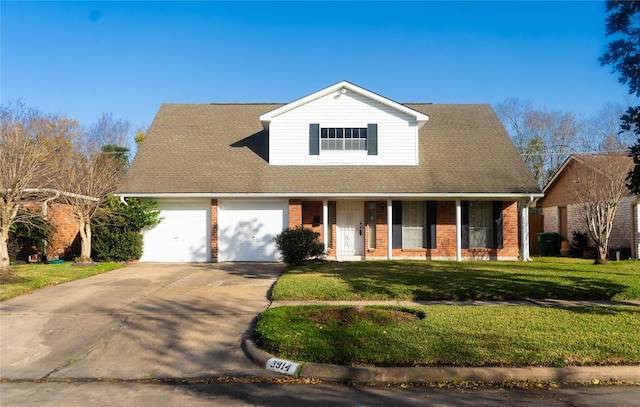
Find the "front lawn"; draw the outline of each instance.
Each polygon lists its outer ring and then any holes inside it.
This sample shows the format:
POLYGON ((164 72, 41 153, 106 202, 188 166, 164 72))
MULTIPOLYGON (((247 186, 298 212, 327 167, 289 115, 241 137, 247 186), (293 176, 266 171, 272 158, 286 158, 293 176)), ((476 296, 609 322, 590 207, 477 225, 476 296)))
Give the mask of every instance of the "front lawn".
POLYGON ((419 317, 412 321, 385 318, 379 315, 390 309, 379 307, 347 307, 301 306, 272 308, 260 315, 256 328, 256 343, 271 354, 290 360, 354 366, 511 366, 541 366, 562 367, 567 366, 640 364, 640 307, 600 308, 596 307, 554 308, 527 306, 430 306, 405 308, 419 317))
MULTIPOLYGON (((640 307, 583 307, 561 308, 530 306, 483 306, 436 305, 410 308, 369 307, 287 306, 270 309, 260 315, 256 328, 256 343, 267 351, 279 357, 301 361, 357 366, 543 366, 640 365, 640 307)), ((431 262, 417 261, 331 262, 315 263, 288 269, 275 285, 272 294, 272 300, 391 300, 450 300, 454 301, 552 299, 583 300, 640 300, 640 263, 633 261, 612 262, 605 266, 594 266, 591 260, 544 258, 529 262, 431 262)))
POLYGON ((11 265, 12 272, 7 275, 4 274, 0 275, 0 302, 21 295, 26 294, 43 287, 61 284, 67 282, 92 276, 116 269, 124 265, 117 263, 99 263, 95 266, 73 266, 72 261, 58 264, 33 264, 11 265))
POLYGON ((279 279, 272 292, 272 300, 401 300, 405 301, 450 300, 454 301, 493 300, 559 299, 574 300, 640 300, 640 263, 636 261, 611 262, 603 266, 593 265, 593 260, 554 258, 540 258, 530 262, 471 261, 467 262, 432 261, 327 262, 309 264, 290 269, 279 279))

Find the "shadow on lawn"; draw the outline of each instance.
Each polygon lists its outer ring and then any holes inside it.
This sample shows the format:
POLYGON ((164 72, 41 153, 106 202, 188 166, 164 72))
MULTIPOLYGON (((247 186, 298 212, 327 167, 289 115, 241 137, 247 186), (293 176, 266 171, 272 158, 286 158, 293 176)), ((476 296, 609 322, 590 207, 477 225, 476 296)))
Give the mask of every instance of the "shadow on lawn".
POLYGON ((417 265, 398 262, 373 263, 361 262, 360 264, 352 263, 348 267, 328 266, 316 269, 310 268, 310 272, 316 271, 339 279, 348 284, 354 295, 367 295, 372 299, 389 299, 426 301, 435 300, 468 301, 480 300, 493 301, 543 299, 588 300, 611 300, 618 294, 625 292, 628 287, 607 277, 593 273, 569 270, 540 272, 533 271, 511 272, 506 268, 497 270, 472 263, 455 263, 441 262, 417 265))

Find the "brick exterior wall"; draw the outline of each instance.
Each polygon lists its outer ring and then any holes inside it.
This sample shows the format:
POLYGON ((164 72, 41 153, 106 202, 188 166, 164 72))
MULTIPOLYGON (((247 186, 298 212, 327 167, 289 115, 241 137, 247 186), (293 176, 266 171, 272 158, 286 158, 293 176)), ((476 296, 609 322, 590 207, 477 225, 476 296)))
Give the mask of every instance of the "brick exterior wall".
POLYGON ((369 247, 369 201, 364 202, 365 225, 364 229, 365 255, 365 259, 386 258, 388 248, 387 243, 387 201, 371 201, 375 203, 375 235, 376 239, 375 243, 375 247, 369 247))
POLYGON ((218 206, 218 199, 211 199, 211 229, 211 240, 210 244, 211 260, 215 262, 218 260, 218 206))
MULTIPOLYGON (((437 243, 434 249, 421 248, 413 249, 393 249, 392 256, 398 259, 455 259, 456 253, 456 207, 454 201, 437 201, 436 206, 436 231, 437 243)), ((518 206, 516 201, 503 202, 502 216, 503 220, 503 249, 466 249, 462 251, 463 258, 482 259, 516 259, 519 254, 519 234, 518 229, 519 219, 518 206)), ((375 248, 368 247, 369 237, 368 210, 370 201, 363 201, 364 223, 364 237, 365 246, 364 259, 386 259, 388 250, 387 231, 387 201, 375 201, 376 221, 376 244, 375 248)), ((304 201, 292 198, 289 203, 289 227, 300 226, 311 229, 320 234, 320 241, 324 242, 323 227, 324 222, 322 201, 304 201), (314 226, 314 217, 319 218, 321 224, 314 226)), ((330 246, 327 254, 330 259, 335 259, 336 213, 336 201, 329 201, 329 229, 332 237, 330 246)))
MULTIPOLYGON (((633 201, 632 197, 623 200, 616 211, 616 215, 613 222, 611 235, 609 241, 609 248, 631 248, 632 222, 631 206, 633 201)), ((578 205, 572 204, 567 205, 567 227, 568 239, 572 240, 573 232, 577 231, 589 234, 587 225, 583 219, 578 205)), ((555 207, 542 207, 544 219, 544 232, 559 232, 559 208, 555 207)), ((589 236, 589 246, 595 246, 593 241, 589 236)))
MULTIPOLYGON (((47 243, 46 249, 46 254, 48 260, 54 260, 62 258, 72 259, 79 255, 80 251, 80 247, 79 226, 78 221, 71 211, 68 205, 53 201, 50 201, 47 207, 46 218, 55 228, 55 230, 47 243)), ((28 202, 24 204, 25 208, 38 211, 44 215, 41 203, 28 202)), ((28 249, 27 251, 34 252, 35 250, 28 249)), ((41 256, 45 253, 37 253, 41 256)))
POLYGON ((290 199, 288 207, 288 227, 291 228, 302 226, 302 200, 298 199, 290 199))
POLYGON ((68 206, 60 203, 51 202, 49 205, 47 217, 50 222, 55 225, 56 231, 47 249, 47 258, 50 260, 64 257, 71 258, 78 256, 80 252, 79 224, 77 219, 71 212, 68 206))

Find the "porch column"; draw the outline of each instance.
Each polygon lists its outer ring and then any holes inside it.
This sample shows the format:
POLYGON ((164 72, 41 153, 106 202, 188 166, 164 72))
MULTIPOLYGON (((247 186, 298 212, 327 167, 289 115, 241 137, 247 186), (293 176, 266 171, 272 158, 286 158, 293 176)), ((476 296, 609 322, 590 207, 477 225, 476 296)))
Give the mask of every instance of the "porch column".
POLYGON ((393 238, 392 221, 393 210, 392 209, 392 200, 388 198, 387 203, 387 254, 388 260, 391 260, 393 256, 392 253, 393 246, 392 242, 393 238))
POLYGON ((521 217, 521 260, 524 262, 531 261, 530 254, 529 241, 530 237, 529 216, 529 207, 530 201, 526 200, 522 200, 520 203, 521 217))
POLYGON ((461 200, 455 200, 456 208, 456 260, 461 262, 462 258, 462 211, 461 200))
POLYGON ((326 254, 328 250, 329 225, 328 208, 328 201, 324 199, 322 203, 323 207, 322 212, 323 213, 322 217, 323 221, 323 242, 326 254))

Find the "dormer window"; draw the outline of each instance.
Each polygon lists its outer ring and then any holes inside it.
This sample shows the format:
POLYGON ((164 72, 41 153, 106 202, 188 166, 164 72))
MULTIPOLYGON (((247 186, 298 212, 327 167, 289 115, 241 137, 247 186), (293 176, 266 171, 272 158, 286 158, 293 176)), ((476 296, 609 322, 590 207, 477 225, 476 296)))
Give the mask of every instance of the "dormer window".
POLYGON ((367 151, 367 128, 321 128, 320 135, 321 141, 320 145, 321 151, 332 150, 358 150, 367 151))
POLYGON ((319 155, 321 151, 366 151, 368 155, 378 155, 378 128, 377 124, 369 124, 365 127, 322 127, 318 124, 309 124, 309 155, 319 155))

